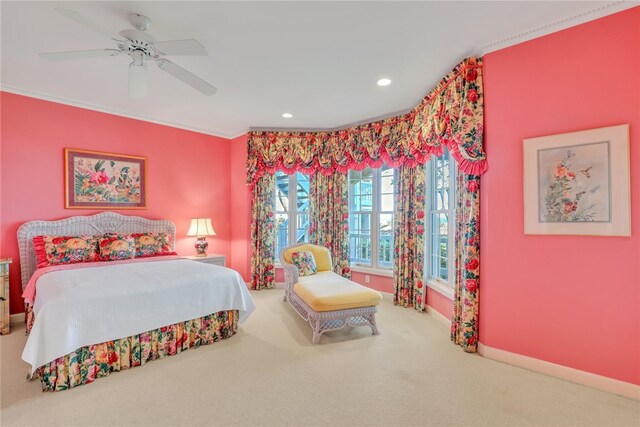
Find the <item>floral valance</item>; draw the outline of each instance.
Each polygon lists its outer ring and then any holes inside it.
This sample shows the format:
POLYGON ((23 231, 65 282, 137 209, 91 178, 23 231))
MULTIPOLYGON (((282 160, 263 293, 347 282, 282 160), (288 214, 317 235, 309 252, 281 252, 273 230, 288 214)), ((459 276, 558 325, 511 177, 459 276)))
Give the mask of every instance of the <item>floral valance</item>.
POLYGON ((248 140, 247 180, 251 186, 264 174, 278 171, 331 174, 336 171, 345 172, 350 169, 360 170, 368 166, 377 167, 384 163, 394 166, 405 164, 412 165, 426 162, 431 154, 441 154, 444 146, 448 147, 463 172, 473 175, 482 175, 487 169, 486 156, 483 149, 483 106, 482 59, 467 58, 453 69, 415 108, 405 114, 341 130, 325 132, 296 132, 278 131, 250 132, 248 140))

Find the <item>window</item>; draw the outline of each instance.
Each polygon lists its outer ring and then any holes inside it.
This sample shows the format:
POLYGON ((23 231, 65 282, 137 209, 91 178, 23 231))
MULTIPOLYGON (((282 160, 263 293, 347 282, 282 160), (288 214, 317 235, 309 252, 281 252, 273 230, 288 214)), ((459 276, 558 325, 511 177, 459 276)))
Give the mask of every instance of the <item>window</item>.
POLYGON ((450 293, 453 287, 453 281, 455 264, 454 257, 455 248, 454 244, 455 200, 454 192, 455 184, 455 162, 451 160, 449 152, 445 149, 442 155, 432 158, 427 164, 427 184, 428 194, 427 209, 429 221, 429 232, 426 239, 425 266, 428 282, 436 288, 444 288, 446 294, 450 293))
POLYGON ((307 242, 309 241, 309 180, 308 176, 297 172, 292 175, 288 175, 283 172, 278 171, 276 174, 276 183, 274 195, 275 211, 275 224, 276 230, 275 253, 277 258, 281 250, 293 244, 307 242))
POLYGON ((362 266, 380 269, 393 269, 393 255, 394 251, 393 236, 394 210, 394 191, 395 169, 386 166, 376 169, 366 168, 361 171, 349 171, 349 223, 350 261, 353 266, 362 266))

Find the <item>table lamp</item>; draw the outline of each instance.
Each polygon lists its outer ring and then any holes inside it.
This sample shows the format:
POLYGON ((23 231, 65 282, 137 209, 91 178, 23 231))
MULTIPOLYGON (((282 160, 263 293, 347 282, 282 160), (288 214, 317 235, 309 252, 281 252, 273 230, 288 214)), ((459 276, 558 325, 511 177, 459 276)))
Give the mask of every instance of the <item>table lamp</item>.
POLYGON ((197 237, 195 244, 196 252, 196 256, 201 257, 205 257, 208 244, 206 241, 206 236, 212 236, 216 235, 211 223, 211 218, 195 218, 191 219, 190 226, 187 232, 187 236, 193 236, 197 237))

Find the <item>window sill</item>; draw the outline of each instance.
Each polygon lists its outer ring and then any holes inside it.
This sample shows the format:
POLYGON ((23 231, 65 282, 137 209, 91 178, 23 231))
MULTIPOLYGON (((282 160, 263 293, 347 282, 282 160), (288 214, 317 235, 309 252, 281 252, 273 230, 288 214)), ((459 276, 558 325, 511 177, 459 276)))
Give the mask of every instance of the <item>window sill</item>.
POLYGON ((388 277, 393 277, 393 270, 389 269, 380 269, 369 267, 359 266, 350 266, 351 271, 355 272, 381 276, 388 277))
POLYGON ((439 293, 449 299, 454 300, 454 289, 446 285, 441 282, 434 280, 427 280, 426 283, 427 287, 428 287, 439 293))

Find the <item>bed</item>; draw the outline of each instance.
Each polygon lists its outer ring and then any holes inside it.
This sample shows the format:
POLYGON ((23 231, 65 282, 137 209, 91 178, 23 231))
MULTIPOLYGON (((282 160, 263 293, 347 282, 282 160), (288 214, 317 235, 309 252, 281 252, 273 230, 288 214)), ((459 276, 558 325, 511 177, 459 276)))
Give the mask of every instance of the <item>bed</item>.
POLYGON ((254 311, 254 303, 238 272, 224 267, 190 260, 173 255, 135 259, 55 265, 37 269, 38 263, 33 239, 37 236, 128 235, 135 233, 166 233, 170 238, 172 251, 175 247, 175 225, 169 221, 148 219, 107 212, 89 216, 78 216, 56 221, 33 221, 23 224, 18 230, 23 295, 26 302, 25 310, 28 338, 22 357, 31 366, 30 377, 40 379, 44 391, 59 391, 90 383, 113 372, 144 365, 149 361, 170 356, 233 336, 237 331, 238 323, 243 321, 254 311))

